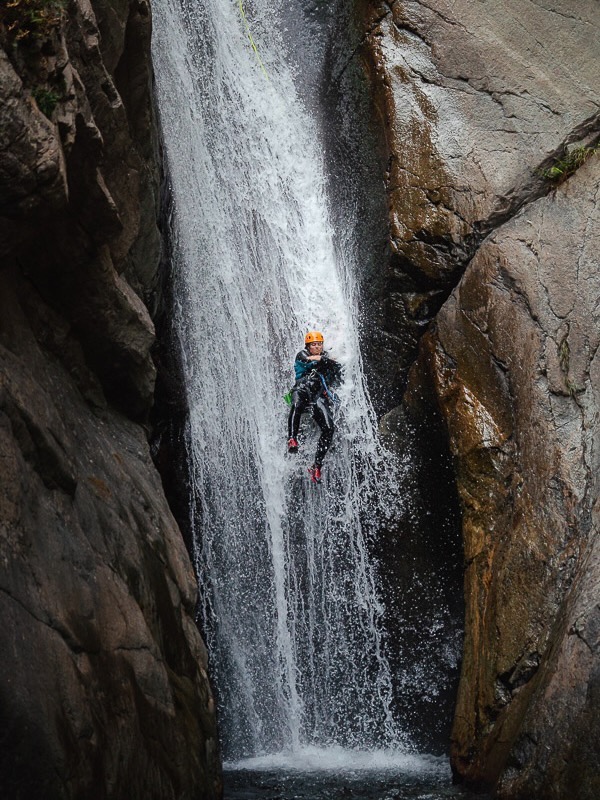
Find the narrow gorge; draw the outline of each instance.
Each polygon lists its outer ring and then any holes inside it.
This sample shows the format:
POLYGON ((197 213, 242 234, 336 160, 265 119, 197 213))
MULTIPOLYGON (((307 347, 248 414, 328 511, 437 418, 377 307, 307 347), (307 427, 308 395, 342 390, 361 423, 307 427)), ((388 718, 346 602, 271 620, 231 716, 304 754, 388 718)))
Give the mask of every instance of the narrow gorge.
POLYGON ((15 0, 0 7, 0 611, 2 617, 0 794, 7 798, 215 798, 226 797, 448 797, 464 787, 506 800, 594 800, 600 793, 599 666, 598 429, 600 99, 600 8, 596 1, 329 0, 15 0), (342 407, 321 487, 304 477, 315 437, 307 422, 298 459, 286 454, 284 395, 305 329, 324 329, 328 348, 345 366, 342 407))

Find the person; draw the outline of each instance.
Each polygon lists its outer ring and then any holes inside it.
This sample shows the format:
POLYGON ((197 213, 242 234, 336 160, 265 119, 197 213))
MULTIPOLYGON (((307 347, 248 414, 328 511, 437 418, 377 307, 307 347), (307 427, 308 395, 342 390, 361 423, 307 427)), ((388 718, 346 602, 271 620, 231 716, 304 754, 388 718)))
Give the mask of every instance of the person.
POLYGON ((320 331, 309 331, 305 336, 305 348, 297 354, 294 365, 296 382, 291 392, 291 405, 288 420, 288 453, 298 453, 298 433, 302 414, 310 410, 321 431, 317 446, 314 463, 309 469, 311 480, 316 483, 321 483, 323 460, 330 446, 334 432, 333 406, 337 399, 333 390, 342 382, 342 367, 324 351, 324 337, 320 331))

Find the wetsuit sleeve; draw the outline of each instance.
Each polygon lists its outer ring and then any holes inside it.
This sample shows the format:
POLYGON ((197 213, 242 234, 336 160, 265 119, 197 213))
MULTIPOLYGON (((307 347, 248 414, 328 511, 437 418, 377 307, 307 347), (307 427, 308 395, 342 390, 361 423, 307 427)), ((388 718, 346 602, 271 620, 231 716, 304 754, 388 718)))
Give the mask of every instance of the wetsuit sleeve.
POLYGON ((309 361, 309 353, 305 350, 303 350, 298 353, 294 364, 295 376, 296 381, 301 379, 310 371, 314 370, 319 362, 313 361, 309 361))
POLYGON ((337 387, 343 383, 343 368, 338 362, 332 359, 325 353, 319 363, 319 370, 323 375, 327 383, 333 388, 337 387))

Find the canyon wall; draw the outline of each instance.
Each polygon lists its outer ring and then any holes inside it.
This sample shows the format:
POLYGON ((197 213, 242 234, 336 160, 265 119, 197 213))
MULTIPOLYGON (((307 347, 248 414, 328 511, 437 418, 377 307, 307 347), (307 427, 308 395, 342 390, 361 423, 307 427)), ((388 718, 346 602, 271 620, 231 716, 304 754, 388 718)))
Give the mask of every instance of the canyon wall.
POLYGON ((451 759, 458 780, 491 788, 502 798, 594 798, 600 793, 599 656, 598 468, 600 268, 597 244, 600 234, 598 206, 600 115, 597 87, 600 76, 600 7, 594 0, 522 2, 399 1, 368 3, 364 53, 374 95, 387 163, 386 183, 390 226, 388 263, 382 281, 381 352, 392 391, 404 392, 404 411, 417 420, 441 418, 447 435, 462 507, 466 610, 463 666, 452 736, 451 759))
POLYGON ((156 374, 151 352, 155 337, 151 315, 159 299, 161 240, 157 225, 160 183, 158 135, 152 103, 149 4, 143 0, 20 1, 0 9, 0 612, 3 633, 0 672, 2 735, 0 793, 4 797, 212 798, 220 794, 216 727, 204 646, 193 620, 197 590, 189 558, 151 459, 147 437, 156 374))
MULTIPOLYGON (((390 232, 388 265, 379 279, 380 376, 392 397, 404 394, 404 416, 444 423, 462 506, 466 613, 463 667, 452 737, 452 764, 458 780, 493 788, 501 798, 595 798, 600 794, 598 478, 599 211, 600 156, 592 153, 600 135, 598 94, 600 9, 596 0, 541 0, 535 3, 451 0, 365 2, 367 34, 359 50, 367 64, 385 155, 390 232)), ((161 242, 157 227, 160 150, 151 100, 150 9, 145 0, 78 0, 50 2, 21 0, 0 10, 0 611, 2 621, 0 788, 4 797, 217 797, 220 789, 214 707, 206 674, 206 652, 193 621, 196 588, 189 560, 149 453, 147 434, 155 383, 153 319, 159 301, 161 242)))

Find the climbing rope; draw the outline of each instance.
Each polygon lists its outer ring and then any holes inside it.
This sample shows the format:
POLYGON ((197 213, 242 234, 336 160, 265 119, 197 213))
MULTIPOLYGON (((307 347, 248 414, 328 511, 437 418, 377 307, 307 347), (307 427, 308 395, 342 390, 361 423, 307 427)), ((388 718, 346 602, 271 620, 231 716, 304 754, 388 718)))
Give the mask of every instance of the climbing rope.
POLYGON ((318 374, 324 389, 324 391, 329 400, 335 405, 339 405, 340 399, 338 395, 334 391, 330 390, 323 376, 319 372, 318 374))
POLYGON ((253 39, 248 21, 245 13, 243 4, 243 0, 239 0, 239 4, 240 12, 244 21, 250 43, 255 53, 258 62, 267 80, 270 80, 262 61, 256 45, 253 39))

